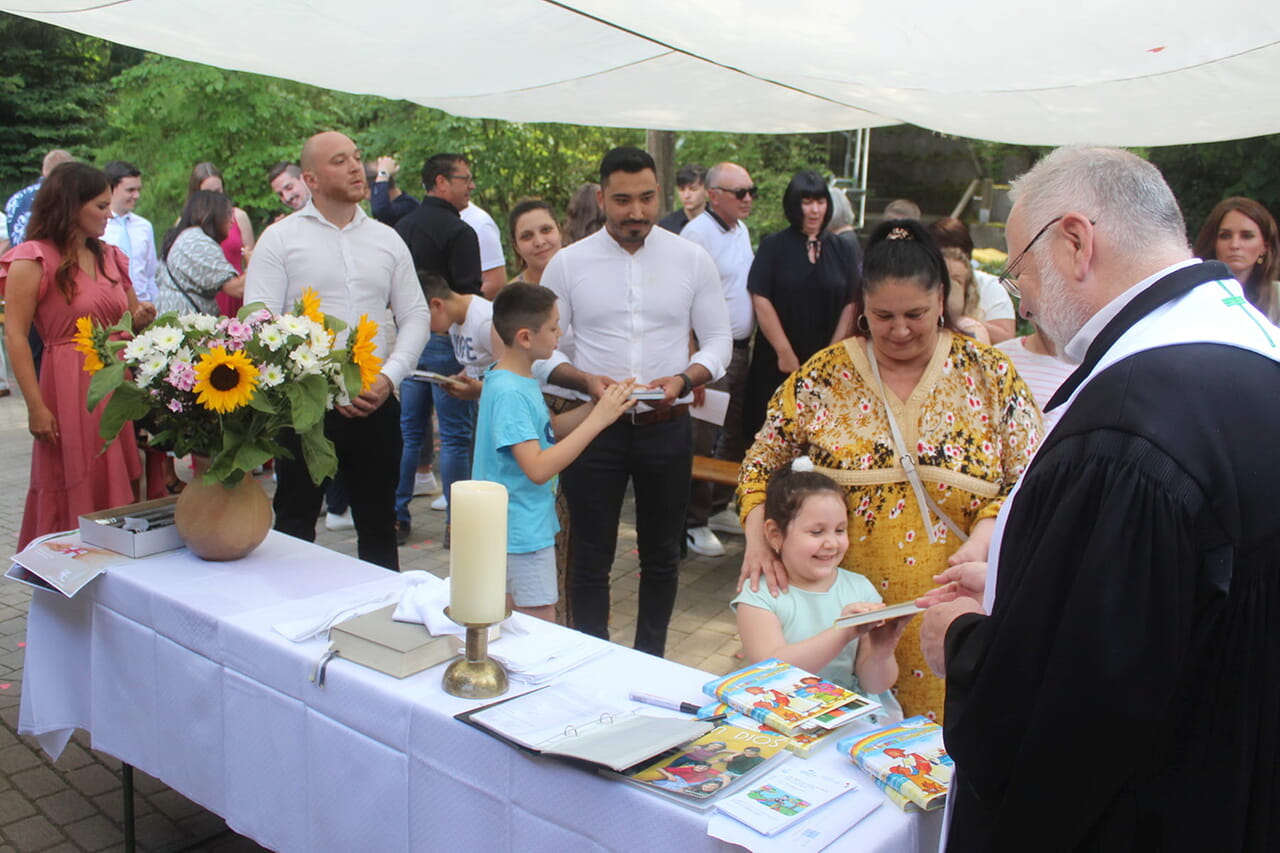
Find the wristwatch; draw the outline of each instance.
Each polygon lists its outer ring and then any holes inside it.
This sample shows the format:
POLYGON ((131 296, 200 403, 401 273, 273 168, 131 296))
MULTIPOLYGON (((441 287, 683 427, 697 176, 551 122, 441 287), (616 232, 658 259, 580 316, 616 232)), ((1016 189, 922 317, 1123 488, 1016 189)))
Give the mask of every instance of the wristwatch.
POLYGON ((690 377, 686 373, 682 372, 676 375, 684 382, 681 392, 678 396, 682 397, 687 395, 692 391, 694 384, 690 377))
POLYGON ((383 170, 379 170, 377 173, 377 177, 382 178, 386 178, 390 177, 389 171, 383 170))

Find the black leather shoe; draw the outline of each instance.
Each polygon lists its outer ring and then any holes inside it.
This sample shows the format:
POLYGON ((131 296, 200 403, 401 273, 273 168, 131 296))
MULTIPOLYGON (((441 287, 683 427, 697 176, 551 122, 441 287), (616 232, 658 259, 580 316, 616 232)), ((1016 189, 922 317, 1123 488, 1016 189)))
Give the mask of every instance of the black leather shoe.
POLYGON ((406 544, 409 538, 411 530, 411 524, 409 521, 399 520, 396 523, 396 538, 397 546, 402 546, 406 544))

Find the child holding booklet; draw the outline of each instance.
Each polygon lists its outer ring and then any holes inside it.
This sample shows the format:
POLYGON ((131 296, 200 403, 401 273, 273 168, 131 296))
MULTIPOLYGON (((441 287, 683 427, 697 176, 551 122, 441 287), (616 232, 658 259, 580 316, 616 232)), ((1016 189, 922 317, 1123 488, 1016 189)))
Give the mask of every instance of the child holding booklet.
POLYGON ((813 471, 809 460, 804 456, 771 476, 764 505, 766 538, 786 569, 789 589, 774 598, 763 585, 756 593, 746 586, 732 602, 746 658, 752 663, 774 657, 818 675, 831 682, 866 695, 884 694, 876 697, 891 712, 899 707, 888 691, 899 675, 894 651, 910 617, 847 628, 834 627, 835 620, 842 615, 865 612, 883 607, 881 595, 863 575, 839 567, 849 546, 844 491, 831 478, 813 471))
POLYGON ((555 292, 536 284, 514 283, 502 288, 493 304, 493 326, 503 343, 503 352, 482 383, 476 438, 473 478, 501 483, 508 489, 508 605, 521 612, 553 622, 558 598, 554 538, 559 528, 555 512, 555 477, 601 432, 632 406, 632 382, 612 384, 597 403, 582 406, 551 418, 531 369, 533 362, 551 356, 561 335, 555 292))

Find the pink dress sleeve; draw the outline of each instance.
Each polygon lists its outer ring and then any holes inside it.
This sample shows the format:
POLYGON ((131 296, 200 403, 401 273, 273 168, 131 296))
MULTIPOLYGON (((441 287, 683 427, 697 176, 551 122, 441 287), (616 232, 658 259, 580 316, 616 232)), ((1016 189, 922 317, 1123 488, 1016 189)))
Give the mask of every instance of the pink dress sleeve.
POLYGON ((54 248, 44 241, 36 241, 28 240, 12 248, 0 256, 0 296, 4 295, 7 286, 9 269, 12 263, 19 260, 33 260, 41 265, 43 272, 36 301, 44 298, 51 279, 51 271, 56 269, 61 258, 54 248))

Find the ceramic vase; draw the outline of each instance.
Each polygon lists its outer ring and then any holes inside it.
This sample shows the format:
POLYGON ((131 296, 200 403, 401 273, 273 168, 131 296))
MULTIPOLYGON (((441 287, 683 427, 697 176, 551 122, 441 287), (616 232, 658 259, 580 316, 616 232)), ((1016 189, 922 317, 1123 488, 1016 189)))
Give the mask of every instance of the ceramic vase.
POLYGON ((208 459, 193 457, 195 476, 180 494, 176 503, 174 521, 180 535, 191 552, 206 560, 223 561, 240 559, 255 549, 265 538, 272 526, 273 514, 270 500, 254 478, 247 473, 234 485, 206 481, 203 475, 208 467, 208 459))

